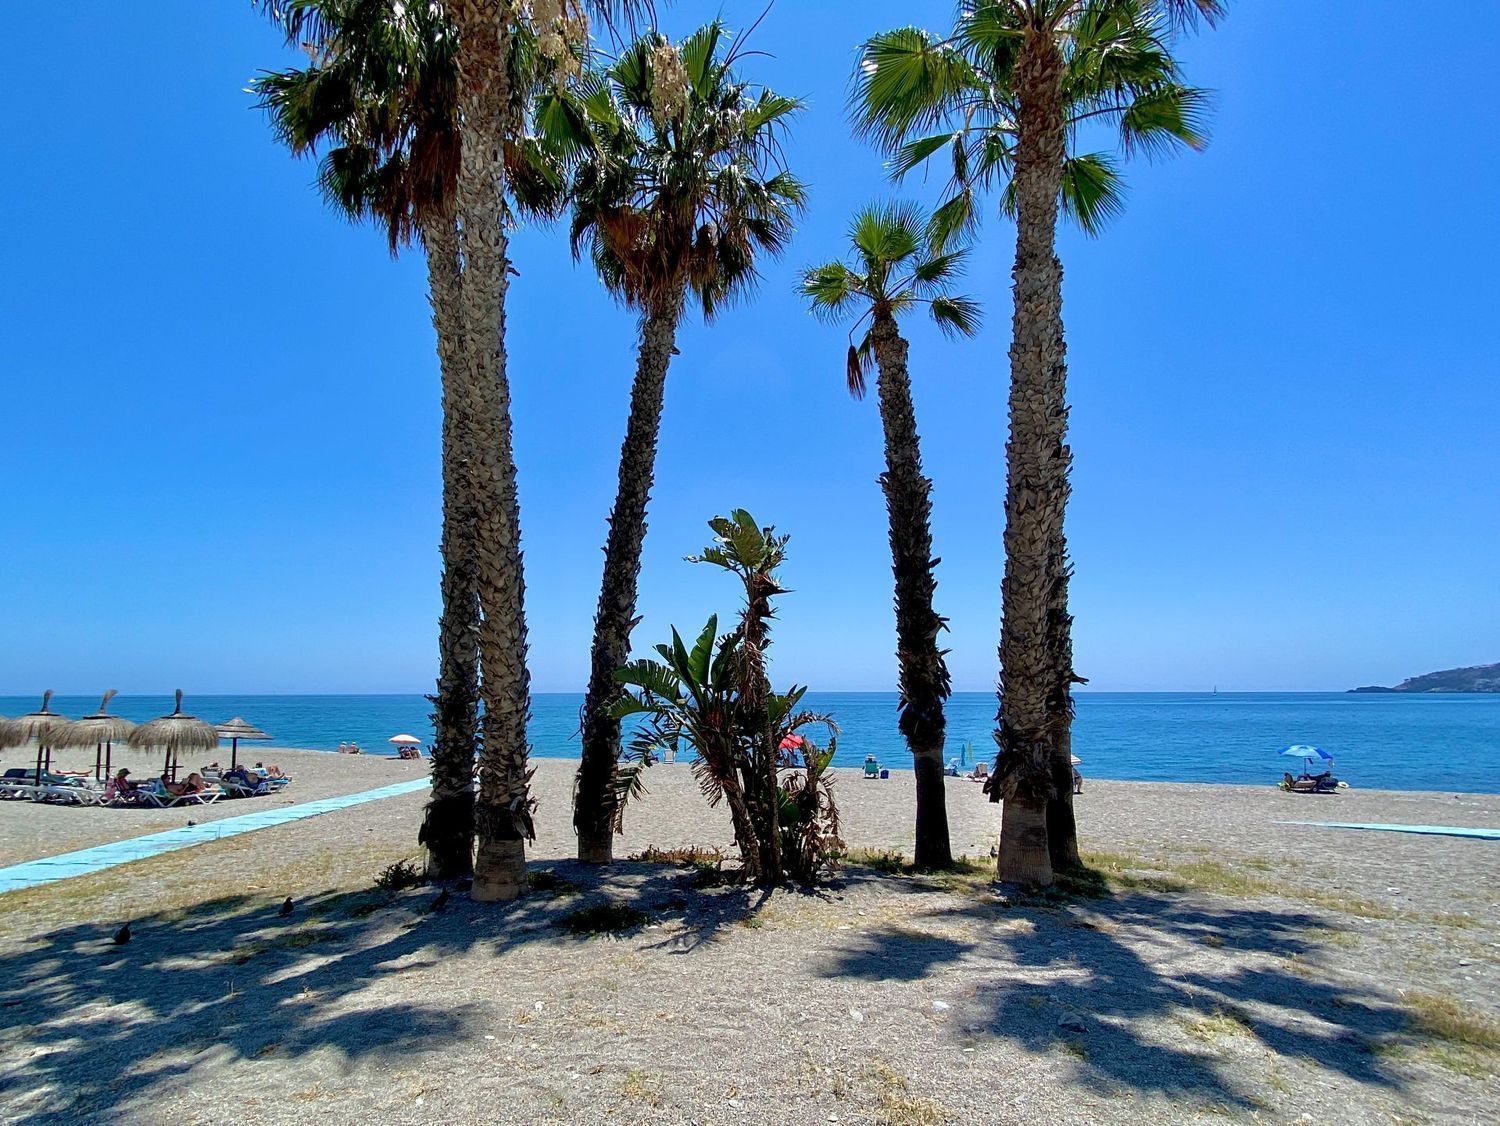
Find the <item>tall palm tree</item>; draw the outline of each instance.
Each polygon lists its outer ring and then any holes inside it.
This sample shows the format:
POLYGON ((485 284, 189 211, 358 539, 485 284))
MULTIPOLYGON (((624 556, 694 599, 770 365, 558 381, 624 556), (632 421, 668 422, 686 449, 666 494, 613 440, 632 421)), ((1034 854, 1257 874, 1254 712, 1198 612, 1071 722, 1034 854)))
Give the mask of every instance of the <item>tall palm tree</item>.
POLYGON ((418 837, 427 850, 428 875, 441 879, 466 875, 472 870, 474 770, 478 729, 479 657, 477 641, 479 619, 467 476, 471 439, 463 428, 464 365, 458 303, 460 268, 453 198, 459 158, 453 37, 439 9, 429 5, 399 6, 384 0, 289 0, 265 5, 291 44, 302 44, 310 55, 307 66, 263 73, 251 83, 279 138, 297 156, 321 152, 318 185, 331 206, 354 221, 370 219, 383 227, 393 255, 416 239, 424 247, 440 364, 443 407, 442 444, 443 495, 441 608, 431 796, 418 837))
POLYGON ((961 273, 966 251, 939 251, 929 242, 925 217, 916 206, 896 204, 862 209, 849 228, 855 265, 838 260, 805 271, 801 288, 816 315, 842 321, 858 310, 853 331, 869 323, 858 344, 850 343, 847 364, 847 386, 856 399, 864 397, 871 360, 878 370, 877 393, 884 432, 886 471, 879 479, 886 499, 894 577, 900 690, 899 725, 913 757, 916 786, 915 862, 919 867, 940 868, 952 865, 944 780, 945 704, 952 687, 938 636, 946 624, 933 605, 936 581, 931 528, 930 480, 923 473, 907 358, 908 344, 899 331, 898 318, 924 304, 944 333, 972 336, 980 325, 977 303, 948 291, 948 284, 961 273))
POLYGON ((946 148, 952 154, 956 192, 934 215, 933 236, 940 242, 975 221, 975 192, 1004 178, 1003 207, 1016 218, 1005 541, 995 799, 1004 799, 998 873, 1001 880, 1047 884, 1053 878, 1053 856, 1068 864, 1077 857, 1067 785, 1073 672, 1067 592, 1069 574, 1064 527, 1071 454, 1066 443, 1066 366, 1061 301, 1062 270, 1055 249, 1058 212, 1065 207, 1091 232, 1122 205, 1116 166, 1108 155, 1070 150, 1094 125, 1113 125, 1126 152, 1202 146, 1203 92, 1183 84, 1170 44, 1176 29, 1223 14, 1222 0, 984 0, 961 8, 952 35, 940 40, 912 28, 885 33, 864 45, 853 103, 857 124, 895 154, 899 174, 946 148))
MULTIPOLYGON (((507 127, 485 135, 477 115, 463 119, 479 143, 469 143, 469 215, 491 215, 494 225, 472 218, 466 240, 459 195, 465 148, 460 126, 458 4, 396 4, 388 0, 264 0, 264 6, 310 57, 309 67, 260 76, 255 87, 284 140, 299 154, 326 146, 318 180, 327 198, 353 218, 373 217, 385 225, 393 250, 419 236, 426 250, 443 379, 444 572, 432 795, 420 834, 434 876, 456 876, 472 870, 475 830, 474 764, 480 743, 481 650, 487 650, 486 733, 503 732, 502 748, 480 772, 490 778, 484 826, 512 841, 529 826, 529 800, 514 801, 514 790, 525 791, 525 675, 518 536, 505 534, 516 522, 503 363, 496 368, 497 340, 503 343, 502 307, 486 304, 504 291, 504 220, 513 212, 548 215, 561 202, 561 177, 526 130, 521 108, 539 84, 577 73, 587 34, 588 10, 612 19, 640 8, 630 0, 562 0, 532 4, 528 17, 512 12, 503 19, 503 73, 490 73, 489 36, 476 35, 490 85, 464 91, 507 127), (485 188, 481 169, 486 152, 499 163, 485 188), (470 270, 477 262, 500 281, 486 285, 470 270), (476 336, 465 319, 476 317, 486 324, 476 336), (470 340, 490 343, 476 356, 470 340)), ((477 27, 504 14, 500 6, 464 8, 477 27)), ((513 868, 519 862, 513 842, 498 848, 513 868)), ((498 894, 510 894, 520 881, 515 872, 498 894)), ((492 892, 487 880, 475 894, 492 892)))
POLYGON ((690 296, 708 321, 755 282, 757 258, 783 250, 804 199, 803 185, 781 165, 779 141, 799 102, 745 82, 735 71, 736 54, 724 25, 713 21, 677 45, 655 32, 631 42, 605 72, 584 79, 574 99, 552 99, 539 114, 547 139, 573 155, 571 243, 576 257, 587 253, 613 296, 641 315, 637 364, 605 549, 605 560, 592 641, 590 675, 581 717, 582 751, 573 813, 580 861, 609 863, 616 823, 616 781, 621 748, 621 720, 607 707, 619 693, 614 673, 629 659, 631 633, 636 621, 637 585, 667 377, 678 326, 690 296))

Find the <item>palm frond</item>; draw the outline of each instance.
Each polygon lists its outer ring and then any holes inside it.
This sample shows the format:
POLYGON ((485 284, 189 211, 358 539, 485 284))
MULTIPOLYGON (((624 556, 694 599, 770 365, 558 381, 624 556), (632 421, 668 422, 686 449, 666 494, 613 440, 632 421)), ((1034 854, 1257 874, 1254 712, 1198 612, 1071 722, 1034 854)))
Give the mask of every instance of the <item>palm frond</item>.
POLYGON ((974 75, 963 56, 946 43, 915 27, 906 27, 874 36, 861 47, 848 104, 856 133, 871 138, 888 151, 894 150, 915 133, 937 128, 948 118, 953 105, 970 86, 974 75))
POLYGON ((940 329, 948 336, 973 336, 980 330, 981 312, 979 304, 971 298, 958 296, 934 297, 930 303, 931 314, 940 329))
POLYGON ((858 345, 851 344, 848 350, 846 366, 846 385, 851 396, 857 400, 862 400, 867 392, 868 377, 874 365, 873 344, 867 332, 858 345))
POLYGON ((1175 84, 1171 84, 1137 96, 1120 115, 1120 133, 1122 145, 1127 154, 1142 153, 1152 157, 1166 155, 1181 147, 1200 151, 1208 145, 1207 123, 1212 99, 1208 91, 1175 84))
POLYGON ((1091 153, 1069 158, 1064 165, 1061 195, 1063 211, 1087 234, 1096 237, 1107 223, 1124 210, 1124 184, 1116 163, 1106 153, 1091 153))

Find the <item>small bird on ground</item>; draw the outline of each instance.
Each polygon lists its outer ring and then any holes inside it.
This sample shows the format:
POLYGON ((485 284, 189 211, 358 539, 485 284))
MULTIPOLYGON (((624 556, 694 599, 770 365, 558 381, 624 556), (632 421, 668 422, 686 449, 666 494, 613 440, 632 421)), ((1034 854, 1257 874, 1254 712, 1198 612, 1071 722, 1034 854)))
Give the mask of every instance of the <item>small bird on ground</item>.
POLYGON ((429 908, 429 913, 436 913, 445 910, 450 898, 450 892, 445 887, 432 902, 429 908))
POLYGON ((128 922, 118 929, 113 938, 114 945, 125 945, 131 941, 132 935, 129 922, 128 922))
POLYGON ((293 898, 287 897, 283 903, 278 913, 279 917, 287 917, 291 915, 293 911, 293 898))

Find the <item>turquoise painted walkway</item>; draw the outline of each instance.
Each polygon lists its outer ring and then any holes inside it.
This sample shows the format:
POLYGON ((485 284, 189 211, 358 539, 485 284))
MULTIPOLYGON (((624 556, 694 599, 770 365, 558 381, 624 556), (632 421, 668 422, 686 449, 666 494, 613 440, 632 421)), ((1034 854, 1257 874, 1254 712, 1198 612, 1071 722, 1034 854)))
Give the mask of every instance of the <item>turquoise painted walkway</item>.
MULTIPOLYGON (((312 817, 361 804, 426 789, 430 782, 425 778, 395 784, 363 792, 317 800, 297 805, 268 808, 250 814, 210 821, 23 863, 0 869, 0 893, 26 888, 87 874, 161 854, 312 817)), ((192 807, 179 807, 179 811, 192 813, 192 807)))
POLYGON ((1278 824, 1365 830, 1400 832, 1425 835, 1443 835, 1494 840, 1500 840, 1500 829, 1398 824, 1321 822, 1309 821, 1283 821, 1278 824))

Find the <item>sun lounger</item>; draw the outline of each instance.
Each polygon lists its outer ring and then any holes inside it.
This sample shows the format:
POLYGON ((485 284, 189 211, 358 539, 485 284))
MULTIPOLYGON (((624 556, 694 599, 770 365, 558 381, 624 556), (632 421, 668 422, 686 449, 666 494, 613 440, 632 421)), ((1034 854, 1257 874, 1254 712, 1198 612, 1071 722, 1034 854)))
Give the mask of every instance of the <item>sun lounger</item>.
POLYGON ((172 808, 185 805, 207 805, 213 803, 223 796, 223 791, 216 786, 198 792, 179 794, 174 794, 167 790, 158 781, 153 786, 136 791, 146 804, 159 808, 172 808))

